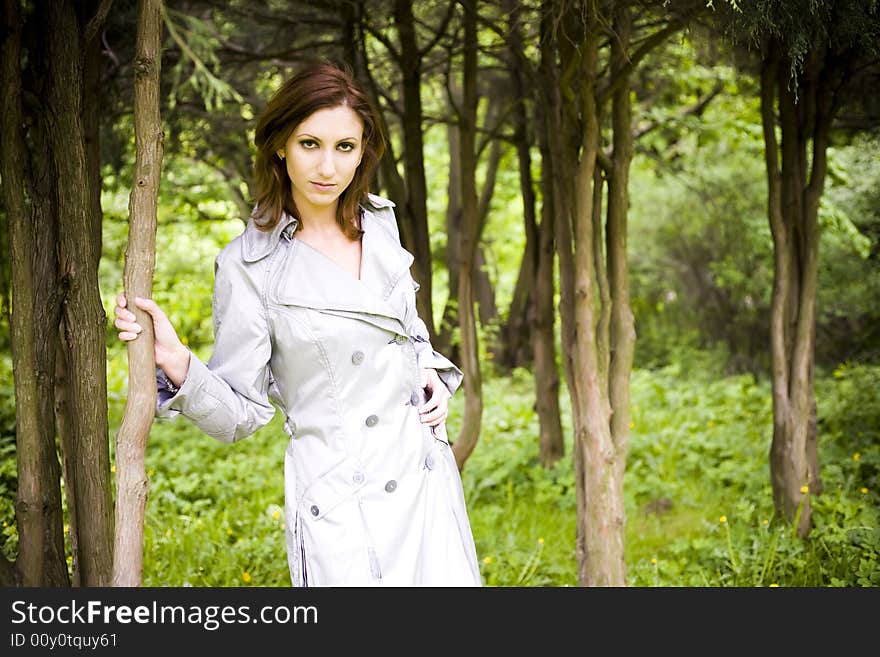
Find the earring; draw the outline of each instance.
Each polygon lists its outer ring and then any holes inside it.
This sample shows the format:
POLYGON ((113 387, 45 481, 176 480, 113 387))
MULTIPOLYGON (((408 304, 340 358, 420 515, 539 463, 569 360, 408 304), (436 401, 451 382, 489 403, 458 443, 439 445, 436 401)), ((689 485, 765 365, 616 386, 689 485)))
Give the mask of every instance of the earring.
POLYGON ((279 158, 279 159, 283 160, 285 159, 285 155, 281 152, 277 152, 279 153, 276 153, 279 158))

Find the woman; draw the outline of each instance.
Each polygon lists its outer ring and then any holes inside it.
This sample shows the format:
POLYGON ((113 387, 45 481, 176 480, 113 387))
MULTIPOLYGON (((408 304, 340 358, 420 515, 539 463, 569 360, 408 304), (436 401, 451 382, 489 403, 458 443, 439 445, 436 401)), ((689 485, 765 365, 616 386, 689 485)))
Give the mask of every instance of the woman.
MULTIPOLYGON (((448 399, 461 383, 462 371, 431 347, 425 323, 416 315, 415 296, 418 287, 409 274, 413 256, 400 245, 392 201, 367 193, 369 181, 384 150, 384 139, 369 100, 346 71, 322 61, 309 66, 286 82, 273 96, 256 126, 256 207, 243 233, 231 241, 216 258, 213 305, 215 344, 209 363, 204 364, 182 344, 165 314, 152 300, 134 298, 135 305, 153 318, 159 392, 156 415, 170 418, 182 412, 206 434, 230 443, 250 435, 270 421, 277 407, 286 415, 285 510, 288 561, 293 586, 356 585, 480 586, 481 582, 458 469, 447 440, 445 427, 448 399)), ((122 341, 135 340, 142 329, 121 293, 117 301, 115 325, 122 341)))

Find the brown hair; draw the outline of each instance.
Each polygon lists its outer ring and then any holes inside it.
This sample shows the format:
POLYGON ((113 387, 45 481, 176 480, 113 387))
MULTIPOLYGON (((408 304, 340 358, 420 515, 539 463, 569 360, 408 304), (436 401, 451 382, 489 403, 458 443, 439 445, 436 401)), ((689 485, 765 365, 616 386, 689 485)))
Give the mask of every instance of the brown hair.
POLYGON ((343 105, 352 109, 363 121, 363 152, 361 162, 349 186, 341 193, 337 210, 337 220, 346 236, 355 239, 361 235, 359 205, 366 197, 372 175, 385 149, 385 138, 373 104, 355 80, 349 68, 323 59, 309 62, 286 82, 274 93, 256 124, 255 141, 257 152, 254 163, 256 196, 253 217, 258 228, 267 231, 272 230, 280 220, 283 212, 298 217, 284 160, 277 156, 277 150, 283 150, 290 135, 297 126, 317 110, 343 105))

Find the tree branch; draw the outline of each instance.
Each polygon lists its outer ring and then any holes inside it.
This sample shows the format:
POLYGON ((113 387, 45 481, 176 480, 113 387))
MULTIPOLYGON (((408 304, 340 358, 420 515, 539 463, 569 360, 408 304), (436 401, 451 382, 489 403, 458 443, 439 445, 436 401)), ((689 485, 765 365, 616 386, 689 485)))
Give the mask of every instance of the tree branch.
POLYGON ((114 0, 101 0, 100 4, 97 9, 94 15, 89 21, 85 29, 84 38, 84 43, 86 47, 102 29, 114 0))

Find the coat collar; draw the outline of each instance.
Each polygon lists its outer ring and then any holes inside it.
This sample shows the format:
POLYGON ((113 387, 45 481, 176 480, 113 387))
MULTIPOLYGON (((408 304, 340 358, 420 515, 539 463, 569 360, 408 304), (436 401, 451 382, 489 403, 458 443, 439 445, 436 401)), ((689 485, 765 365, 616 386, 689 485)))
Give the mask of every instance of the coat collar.
MULTIPOLYGON (((247 223, 242 239, 242 257, 247 262, 255 262, 269 255, 277 246, 283 234, 289 238, 296 229, 299 220, 285 212, 271 232, 260 230, 251 218, 247 223)), ((360 206, 366 213, 396 206, 394 202, 384 197, 367 193, 367 203, 360 206)))
POLYGON ((362 205, 362 242, 360 280, 356 279, 325 255, 292 236, 297 223, 296 219, 285 216, 271 233, 259 231, 249 223, 242 246, 244 259, 253 262, 269 254, 283 238, 289 242, 290 249, 284 275, 277 278, 273 294, 281 303, 306 307, 367 321, 392 332, 403 333, 406 325, 406 308, 398 297, 392 298, 392 293, 402 278, 408 274, 413 261, 413 255, 400 245, 394 213, 386 210, 394 205, 391 201, 370 195, 368 203, 362 205), (247 242, 249 229, 251 242, 247 242))

